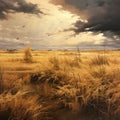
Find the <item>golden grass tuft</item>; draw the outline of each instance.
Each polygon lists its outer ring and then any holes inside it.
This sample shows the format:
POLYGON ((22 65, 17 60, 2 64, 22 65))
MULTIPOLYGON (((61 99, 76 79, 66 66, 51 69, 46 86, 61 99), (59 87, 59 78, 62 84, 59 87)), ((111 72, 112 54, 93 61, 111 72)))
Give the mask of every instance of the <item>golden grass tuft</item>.
POLYGON ((39 120, 39 118, 41 106, 38 104, 37 99, 36 97, 32 98, 34 97, 25 97, 27 93, 19 93, 21 92, 18 93, 15 95, 8 94, 4 95, 0 95, 0 118, 3 120, 15 120, 13 119, 18 120, 39 120))
POLYGON ((90 64, 93 65, 109 65, 109 58, 108 60, 107 56, 103 55, 98 55, 92 59, 90 64))
POLYGON ((27 46, 24 51, 24 61, 28 63, 32 63, 33 61, 33 59, 31 49, 29 46, 27 46))

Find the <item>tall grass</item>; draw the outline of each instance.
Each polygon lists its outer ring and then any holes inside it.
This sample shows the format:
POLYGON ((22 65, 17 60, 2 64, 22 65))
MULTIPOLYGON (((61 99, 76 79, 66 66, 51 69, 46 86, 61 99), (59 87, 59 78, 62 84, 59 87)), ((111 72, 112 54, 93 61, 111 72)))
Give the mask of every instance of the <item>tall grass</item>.
POLYGON ((29 63, 33 62, 33 59, 31 49, 29 46, 27 46, 24 51, 24 58, 25 62, 29 63))
POLYGON ((0 66, 0 95, 2 93, 4 89, 3 84, 3 74, 4 70, 3 72, 3 68, 4 67, 0 66))
POLYGON ((18 93, 15 95, 7 94, 3 96, 1 94, 0 99, 0 119, 5 120, 39 120, 40 111, 41 107, 38 103, 36 97, 33 98, 29 97, 25 98, 25 97, 27 93, 18 93))
MULTIPOLYGON (((58 55, 57 57, 51 57, 51 54, 43 60, 43 64, 40 63, 41 66, 38 72, 30 75, 30 79, 29 76, 26 81, 24 79, 20 80, 20 79, 13 81, 9 82, 1 77, 3 80, 4 89, 8 91, 1 94, 0 97, 0 101, 1 109, 0 116, 4 115, 4 114, 8 115, 10 119, 12 118, 20 120, 49 120, 47 119, 55 120, 53 119, 60 120, 75 119, 76 120, 80 119, 85 120, 83 119, 90 120, 110 120, 110 119, 114 120, 118 120, 120 117, 120 100, 119 102, 120 96, 120 70, 119 66, 112 62, 108 57, 100 55, 94 57, 92 56, 85 56, 86 58, 82 57, 82 53, 79 57, 76 53, 71 56, 62 56, 58 55), (74 119, 72 113, 78 113, 74 119), (28 92, 24 92, 27 88, 28 92), (69 113, 69 117, 65 115, 69 113), (11 85, 14 88, 10 88, 11 85)), ((10 77, 6 77, 7 79, 10 77)))
POLYGON ((109 65, 109 61, 107 57, 104 55, 98 55, 91 60, 91 65, 109 65))

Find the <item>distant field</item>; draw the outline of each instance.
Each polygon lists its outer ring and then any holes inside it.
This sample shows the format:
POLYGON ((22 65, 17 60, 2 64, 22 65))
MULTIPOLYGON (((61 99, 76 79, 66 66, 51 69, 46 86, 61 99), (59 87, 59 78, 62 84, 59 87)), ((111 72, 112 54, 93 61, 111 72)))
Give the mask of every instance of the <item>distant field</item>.
POLYGON ((4 51, 0 50, 0 120, 119 120, 120 116, 120 51, 107 51, 109 50, 101 51, 82 51, 78 50, 74 51, 40 51, 30 51, 29 48, 26 52, 22 50, 20 51, 10 51, 6 50, 4 51))

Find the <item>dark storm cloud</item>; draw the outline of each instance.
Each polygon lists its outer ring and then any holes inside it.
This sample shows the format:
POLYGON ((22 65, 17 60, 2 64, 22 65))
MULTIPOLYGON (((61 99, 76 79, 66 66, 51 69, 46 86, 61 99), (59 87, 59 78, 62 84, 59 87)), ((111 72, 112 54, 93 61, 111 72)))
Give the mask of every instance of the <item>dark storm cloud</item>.
POLYGON ((78 20, 75 24, 74 32, 75 31, 77 33, 84 31, 103 31, 101 32, 107 31, 111 31, 115 33, 119 34, 120 28, 120 0, 51 0, 56 4, 60 4, 62 5, 64 9, 68 9, 68 10, 80 15, 83 18, 87 19, 88 21, 89 22, 85 23, 80 20, 78 20), (74 10, 75 9, 77 10, 74 10))
POLYGON ((41 11, 40 11, 36 4, 29 3, 24 0, 0 0, 0 19, 7 19, 8 17, 8 13, 21 12, 31 14, 38 14, 43 12, 41 11))

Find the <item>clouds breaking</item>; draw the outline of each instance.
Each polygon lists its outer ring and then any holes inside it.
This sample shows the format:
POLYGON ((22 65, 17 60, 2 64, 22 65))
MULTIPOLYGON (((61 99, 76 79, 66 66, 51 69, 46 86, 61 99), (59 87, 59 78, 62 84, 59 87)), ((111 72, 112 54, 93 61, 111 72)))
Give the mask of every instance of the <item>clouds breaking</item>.
POLYGON ((31 14, 37 14, 42 13, 44 12, 40 11, 36 4, 29 3, 24 0, 0 0, 0 19, 7 19, 8 18, 8 14, 10 13, 21 12, 31 14))
POLYGON ((113 32, 117 34, 120 32, 120 17, 119 13, 120 9, 120 0, 87 0, 52 0, 53 3, 56 4, 62 5, 64 9, 66 9, 80 15, 82 18, 87 20, 89 22, 84 22, 80 20, 79 20, 75 23, 75 27, 74 31, 77 33, 85 31, 100 31, 102 32, 109 31, 113 32))

